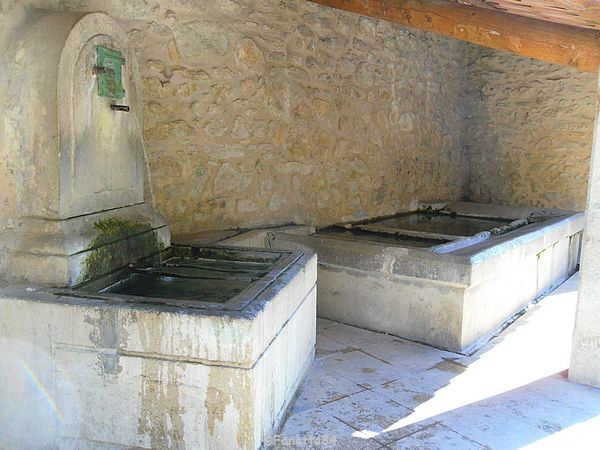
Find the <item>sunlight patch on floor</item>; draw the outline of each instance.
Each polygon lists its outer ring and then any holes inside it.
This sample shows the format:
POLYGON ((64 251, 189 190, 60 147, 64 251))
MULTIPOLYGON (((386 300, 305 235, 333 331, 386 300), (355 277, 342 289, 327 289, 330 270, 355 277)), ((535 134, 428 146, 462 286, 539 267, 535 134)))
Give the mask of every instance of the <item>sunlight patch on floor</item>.
POLYGON ((465 371, 451 380, 449 384, 435 393, 432 399, 418 406, 413 414, 391 425, 386 431, 391 431, 426 420, 477 402, 493 397, 529 384, 567 369, 569 364, 571 345, 572 327, 563 325, 574 322, 574 317, 577 294, 576 283, 565 283, 559 290, 543 300, 542 304, 535 305, 529 313, 469 359, 473 360, 465 371), (562 326, 555 325, 562 322, 562 326))

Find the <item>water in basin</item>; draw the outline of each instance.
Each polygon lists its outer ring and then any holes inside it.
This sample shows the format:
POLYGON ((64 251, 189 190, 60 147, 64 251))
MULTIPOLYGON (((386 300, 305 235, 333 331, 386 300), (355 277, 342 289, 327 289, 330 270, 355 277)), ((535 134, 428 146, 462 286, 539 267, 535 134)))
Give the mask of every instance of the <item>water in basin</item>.
POLYGON ((69 294, 79 295, 92 294, 96 297, 120 298, 151 303, 164 303, 184 306, 203 307, 202 304, 222 304, 232 302, 229 309, 245 305, 264 290, 272 281, 297 259, 298 255, 290 252, 212 247, 174 246, 153 257, 138 261, 108 275, 74 287, 69 294))
POLYGON ((396 246, 426 248, 431 247, 449 242, 450 241, 439 239, 434 239, 406 236, 397 234, 381 233, 357 229, 348 229, 334 226, 321 229, 317 232, 317 235, 331 237, 353 241, 367 241, 396 246))
POLYGON ((167 297, 173 299, 197 300, 222 303, 240 293, 252 283, 263 277, 269 269, 269 264, 265 263, 238 261, 224 261, 206 258, 172 257, 165 261, 144 267, 133 267, 129 276, 122 280, 102 290, 101 293, 107 293, 148 297, 167 297))
POLYGON ((419 212, 405 214, 394 217, 372 221, 368 225, 374 225, 386 228, 392 228, 423 232, 462 236, 470 236, 484 231, 488 231, 494 228, 501 227, 511 223, 512 219, 483 218, 445 214, 441 213, 419 212))

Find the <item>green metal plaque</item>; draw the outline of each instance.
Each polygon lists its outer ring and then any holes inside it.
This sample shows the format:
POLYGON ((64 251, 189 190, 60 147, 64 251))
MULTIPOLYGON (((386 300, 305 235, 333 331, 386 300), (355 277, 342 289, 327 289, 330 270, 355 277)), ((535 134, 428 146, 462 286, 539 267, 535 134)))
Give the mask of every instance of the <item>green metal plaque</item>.
POLYGON ((119 51, 101 46, 97 46, 97 64, 95 68, 98 84, 98 94, 102 97, 117 99, 124 98, 125 94, 122 83, 122 70, 125 60, 119 51))

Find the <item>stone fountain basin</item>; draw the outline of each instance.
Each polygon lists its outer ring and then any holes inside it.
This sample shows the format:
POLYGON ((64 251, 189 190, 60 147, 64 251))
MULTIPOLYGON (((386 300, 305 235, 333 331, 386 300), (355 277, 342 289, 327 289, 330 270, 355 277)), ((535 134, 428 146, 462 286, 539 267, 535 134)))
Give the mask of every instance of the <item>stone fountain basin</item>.
POLYGON ((422 203, 418 208, 389 217, 344 224, 317 230, 312 227, 284 227, 279 229, 255 230, 220 240, 219 244, 259 246, 289 250, 309 250, 317 253, 319 260, 317 312, 319 316, 368 329, 387 333, 461 353, 470 354, 483 344, 532 301, 538 299, 567 279, 578 267, 584 215, 578 212, 463 202, 422 203))
POLYGON ((295 262, 302 257, 302 252, 268 251, 261 249, 235 248, 222 246, 196 246, 174 245, 151 257, 143 259, 102 277, 77 285, 70 289, 57 290, 57 293, 75 296, 91 296, 95 298, 200 309, 241 311, 258 296, 295 262))
MULTIPOLYGON (((211 282, 216 290, 232 269, 237 286, 233 291, 202 294, 198 286, 171 299, 148 290, 146 281, 137 281, 125 289, 119 283, 148 269, 157 267, 155 259, 144 260, 110 275, 70 289, 61 289, 30 286, 11 286, 0 289, 0 326, 3 330, 3 354, 25 364, 43 387, 62 420, 48 419, 57 447, 84 447, 90 443, 101 442, 117 447, 161 448, 167 438, 182 448, 258 448, 266 437, 276 432, 313 357, 316 325, 316 255, 311 252, 299 252, 209 247, 176 246, 164 252, 162 262, 184 261, 192 270, 202 283, 211 282)), ((18 404, 31 404, 42 425, 46 418, 36 392, 24 392, 18 404)))

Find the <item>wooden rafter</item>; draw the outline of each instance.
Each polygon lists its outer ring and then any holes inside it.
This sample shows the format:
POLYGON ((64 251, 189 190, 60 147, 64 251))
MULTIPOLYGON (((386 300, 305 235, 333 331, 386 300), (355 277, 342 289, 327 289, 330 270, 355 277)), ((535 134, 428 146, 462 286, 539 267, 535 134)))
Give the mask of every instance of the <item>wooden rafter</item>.
POLYGON ((600 2, 597 0, 456 0, 460 3, 475 1, 474 6, 482 6, 493 7, 514 14, 541 20, 545 20, 579 27, 600 30, 600 2))
POLYGON ((504 12, 464 5, 453 2, 434 0, 308 0, 315 3, 436 33, 496 49, 512 52, 524 56, 562 65, 574 67, 584 72, 597 72, 600 65, 600 31, 591 30, 516 16, 504 12))

